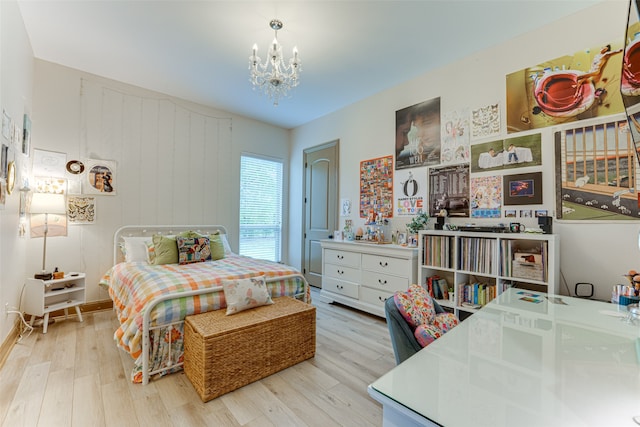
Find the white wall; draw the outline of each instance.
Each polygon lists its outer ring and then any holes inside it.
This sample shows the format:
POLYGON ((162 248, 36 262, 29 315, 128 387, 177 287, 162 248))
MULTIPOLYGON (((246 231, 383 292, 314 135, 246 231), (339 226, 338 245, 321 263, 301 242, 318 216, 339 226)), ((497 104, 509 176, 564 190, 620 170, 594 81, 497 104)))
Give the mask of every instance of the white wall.
MULTIPOLYGON (((90 159, 114 160, 116 164, 115 196, 96 195, 96 224, 68 226, 69 236, 48 239, 47 267, 58 266, 65 271, 85 271, 87 275, 87 301, 108 300, 108 294, 98 286, 99 280, 112 264, 112 238, 117 228, 129 224, 223 224, 229 229, 231 247, 237 251, 240 156, 244 151, 283 159, 285 165, 289 164, 289 131, 221 111, 198 105, 44 61, 35 60, 32 147, 66 153, 68 159, 90 159)), ((28 242, 29 253, 39 254, 27 263, 27 272, 38 270, 42 245, 42 239, 33 239, 28 242)))
MULTIPOLYGON (((445 112, 467 108, 475 108, 499 101, 502 108, 502 137, 506 137, 505 114, 506 92, 505 75, 563 55, 571 55, 580 50, 613 42, 621 42, 626 28, 627 2, 611 0, 500 45, 475 54, 458 62, 433 71, 295 129, 292 134, 291 181, 290 197, 292 209, 299 206, 303 190, 300 179, 294 178, 302 176, 302 150, 335 139, 340 139, 340 171, 339 198, 350 198, 355 207, 359 199, 359 161, 394 154, 395 123, 395 111, 437 97, 441 97, 441 111, 445 112)), ((640 256, 637 239, 640 223, 636 221, 621 223, 574 223, 554 221, 554 232, 561 236, 561 271, 573 293, 573 285, 577 282, 592 282, 596 287, 596 298, 610 299, 611 285, 623 281, 621 275, 630 269, 640 267, 640 256)), ((550 213, 555 211, 554 188, 555 176, 552 128, 542 129, 544 206, 550 213)), ((301 266, 301 217, 291 216, 290 262, 294 265, 301 266)), ((408 221, 395 218, 392 223, 395 230, 402 228, 408 221)), ((526 225, 538 227, 534 220, 523 221, 526 225)), ((557 288, 566 293, 563 283, 557 283, 557 288)), ((355 224, 363 224, 354 211, 355 224)), ((486 223, 497 223, 501 220, 485 220, 486 223)), ((519 169, 522 173, 535 170, 519 169)))
MULTIPOLYGON (((32 100, 33 54, 19 9, 15 1, 0 1, 0 108, 5 110, 15 123, 22 128, 23 114, 30 113, 32 100)), ((26 251, 26 239, 18 235, 19 219, 20 181, 18 181, 12 194, 7 197, 5 206, 0 208, 0 300, 2 311, 0 318, 0 343, 2 343, 12 328, 16 315, 4 316, 4 307, 6 302, 12 307, 19 307, 20 293, 24 282, 26 251)), ((25 171, 28 165, 27 157, 22 155, 17 146, 11 146, 8 160, 15 160, 19 175, 25 171)), ((10 141, 0 136, 2 144, 10 145, 10 141)))

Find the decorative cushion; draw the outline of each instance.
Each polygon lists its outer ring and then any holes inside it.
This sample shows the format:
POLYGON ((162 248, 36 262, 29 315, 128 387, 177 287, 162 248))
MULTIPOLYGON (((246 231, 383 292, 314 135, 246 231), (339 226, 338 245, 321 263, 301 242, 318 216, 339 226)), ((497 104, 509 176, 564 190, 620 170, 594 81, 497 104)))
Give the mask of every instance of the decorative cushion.
POLYGON ((416 328, 420 324, 431 324, 435 318, 435 311, 432 300, 426 290, 419 285, 412 284, 406 292, 396 292, 394 295, 394 301, 399 311, 403 317, 412 328, 416 328))
POLYGON ((252 308, 264 305, 274 304, 266 284, 264 275, 255 277, 241 279, 223 280, 222 284, 227 306, 226 314, 230 315, 252 308))
POLYGON ((433 325, 440 329, 444 334, 459 324, 459 321, 453 313, 441 313, 436 315, 433 325))
POLYGON ((434 325, 423 324, 417 326, 414 332, 414 335, 419 344, 423 347, 425 347, 437 339, 441 337, 443 333, 438 327, 434 325))
POLYGON ((145 243, 147 250, 147 262, 150 264, 154 264, 155 260, 155 247, 152 240, 150 240, 146 242, 145 243))
POLYGON ((211 256, 211 260, 217 260, 225 258, 225 250, 223 242, 220 234, 209 235, 210 242, 211 256))
POLYGON ((179 257, 178 263, 182 265, 197 262, 203 262, 211 259, 211 253, 209 239, 208 237, 184 237, 178 236, 176 239, 179 257))
MULTIPOLYGON (((214 236, 218 236, 224 248, 224 255, 227 256, 233 253, 228 242, 227 235, 223 233, 220 233, 220 231, 216 231, 215 233, 209 235, 210 240, 213 241, 214 237, 214 236)), ((213 253, 213 248, 212 251, 213 253)))
POLYGON ((121 247, 126 262, 134 262, 147 261, 147 254, 146 243, 151 241, 151 237, 140 237, 134 236, 126 237, 122 237, 124 243, 121 247))
POLYGON ((175 236, 154 235, 152 240, 154 246, 155 258, 153 263, 154 265, 177 264, 179 258, 177 244, 175 236))

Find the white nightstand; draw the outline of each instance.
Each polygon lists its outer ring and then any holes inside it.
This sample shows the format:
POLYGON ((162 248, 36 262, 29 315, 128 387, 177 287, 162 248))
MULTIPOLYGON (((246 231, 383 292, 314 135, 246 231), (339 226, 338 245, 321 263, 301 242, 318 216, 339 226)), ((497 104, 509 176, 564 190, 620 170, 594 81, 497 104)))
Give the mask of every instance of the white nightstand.
POLYGON ((69 308, 74 306, 80 322, 83 321, 79 305, 85 303, 85 273, 71 273, 60 279, 44 280, 29 278, 27 279, 25 293, 25 313, 32 315, 30 322, 32 326, 36 316, 44 316, 43 333, 47 332, 49 313, 58 310, 63 309, 67 318, 69 308))

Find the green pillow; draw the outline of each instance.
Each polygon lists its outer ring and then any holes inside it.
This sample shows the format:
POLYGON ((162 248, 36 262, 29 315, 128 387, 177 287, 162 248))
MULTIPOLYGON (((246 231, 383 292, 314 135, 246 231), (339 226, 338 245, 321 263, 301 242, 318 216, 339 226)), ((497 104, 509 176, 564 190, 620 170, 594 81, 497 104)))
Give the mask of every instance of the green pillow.
POLYGON ((220 235, 216 233, 216 234, 209 235, 210 244, 211 258, 212 260, 216 260, 223 259, 225 256, 224 244, 223 243, 220 235))
MULTIPOLYGON (((152 238, 154 247, 155 259, 150 263, 154 265, 175 264, 179 264, 179 253, 177 245, 176 236, 172 235, 165 236, 156 234, 152 238)), ((185 231, 178 234, 179 237, 189 238, 206 237, 194 231, 185 231)))
POLYGON ((152 265, 178 264, 179 258, 176 237, 172 236, 154 235, 152 239, 154 246, 155 258, 152 265))

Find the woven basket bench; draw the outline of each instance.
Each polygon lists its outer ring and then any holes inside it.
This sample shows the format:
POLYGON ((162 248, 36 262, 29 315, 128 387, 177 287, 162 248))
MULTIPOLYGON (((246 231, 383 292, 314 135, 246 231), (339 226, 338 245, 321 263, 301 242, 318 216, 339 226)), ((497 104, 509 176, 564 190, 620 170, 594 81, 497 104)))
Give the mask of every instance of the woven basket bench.
POLYGON ((204 402, 205 402, 313 357, 315 353, 316 341, 316 319, 314 306, 288 297, 280 297, 273 300, 274 304, 250 309, 227 317, 225 309, 187 316, 185 320, 184 355, 184 372, 204 402))

